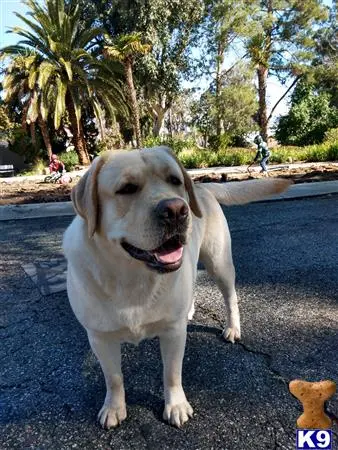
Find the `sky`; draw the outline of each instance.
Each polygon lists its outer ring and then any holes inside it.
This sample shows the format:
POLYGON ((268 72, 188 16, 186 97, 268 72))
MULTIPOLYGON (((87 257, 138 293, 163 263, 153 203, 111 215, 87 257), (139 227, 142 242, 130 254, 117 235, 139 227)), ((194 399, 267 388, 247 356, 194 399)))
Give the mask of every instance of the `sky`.
MULTIPOLYGON (((15 34, 9 33, 11 34, 6 33, 9 27, 21 26, 22 22, 17 18, 13 12, 18 12, 23 15, 25 14, 27 10, 26 6, 21 3, 21 0, 0 0, 0 48, 4 46, 15 44, 19 38, 15 34)), ((276 78, 270 78, 268 82, 267 91, 267 96, 268 104, 270 107, 274 105, 278 99, 282 96, 286 89, 286 87, 281 85, 276 78)), ((288 97, 283 100, 275 110, 274 118, 287 113, 288 107, 288 97)), ((203 81, 198 83, 200 87, 207 87, 208 83, 203 81)), ((323 3, 327 5, 331 6, 333 0, 324 0, 323 3)), ((231 56, 227 61, 227 65, 231 66, 231 56)), ((189 84, 185 85, 189 87, 189 84)))

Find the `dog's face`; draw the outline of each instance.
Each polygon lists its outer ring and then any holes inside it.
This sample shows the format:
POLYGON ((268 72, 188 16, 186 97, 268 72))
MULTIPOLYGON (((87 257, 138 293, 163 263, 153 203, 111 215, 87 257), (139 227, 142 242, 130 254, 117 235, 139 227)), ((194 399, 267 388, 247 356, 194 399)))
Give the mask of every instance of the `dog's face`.
POLYGON ((160 272, 167 272, 176 270, 181 266, 184 246, 191 230, 191 215, 202 216, 195 196, 193 184, 187 173, 168 148, 159 147, 137 151, 112 152, 95 160, 89 170, 72 192, 72 199, 77 213, 87 221, 89 235, 93 236, 95 232, 107 239, 118 243, 128 255, 136 259, 142 261, 150 268, 160 272))

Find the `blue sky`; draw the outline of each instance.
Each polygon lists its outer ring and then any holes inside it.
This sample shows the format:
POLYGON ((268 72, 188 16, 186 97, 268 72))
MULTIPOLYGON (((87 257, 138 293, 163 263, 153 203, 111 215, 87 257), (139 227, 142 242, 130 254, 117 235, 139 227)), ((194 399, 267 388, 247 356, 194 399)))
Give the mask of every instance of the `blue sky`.
POLYGON ((13 44, 17 41, 17 37, 12 34, 5 34, 9 27, 21 25, 20 21, 13 13, 13 11, 19 12, 23 15, 26 11, 26 6, 22 5, 20 0, 0 0, 0 47, 13 44))
MULTIPOLYGON (((24 15, 27 10, 26 6, 21 3, 21 0, 0 0, 0 48, 4 46, 14 44, 17 42, 18 38, 14 33, 7 34, 6 32, 10 27, 21 26, 22 22, 14 15, 14 11, 24 15)), ((271 106, 280 98, 286 88, 280 85, 277 79, 270 79, 268 83, 268 102, 271 106)), ((285 114, 288 108, 287 103, 287 99, 285 99, 275 111, 275 117, 281 114, 285 114)), ((323 3, 330 6, 332 5, 332 0, 324 0, 323 3)), ((199 86, 202 87, 203 85, 207 86, 207 82, 199 82, 199 86)), ((232 63, 228 60, 229 65, 232 63)))

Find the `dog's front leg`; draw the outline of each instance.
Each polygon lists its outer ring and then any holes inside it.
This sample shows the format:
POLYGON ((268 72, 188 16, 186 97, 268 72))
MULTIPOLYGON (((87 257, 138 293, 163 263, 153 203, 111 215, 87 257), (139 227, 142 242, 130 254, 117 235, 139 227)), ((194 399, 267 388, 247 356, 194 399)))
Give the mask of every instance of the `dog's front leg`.
POLYGON ((164 387, 165 405, 163 418, 171 424, 180 427, 193 416, 193 410, 186 398, 182 385, 182 366, 186 340, 186 322, 165 331, 160 336, 160 343, 163 365, 163 375, 164 387))
POLYGON ((104 403, 98 415, 99 423, 106 429, 119 425, 127 416, 126 410, 124 386, 123 385, 123 377, 121 369, 121 350, 120 342, 114 339, 111 333, 100 333, 87 330, 89 341, 92 349, 99 361, 105 378, 106 388, 106 395, 104 403))

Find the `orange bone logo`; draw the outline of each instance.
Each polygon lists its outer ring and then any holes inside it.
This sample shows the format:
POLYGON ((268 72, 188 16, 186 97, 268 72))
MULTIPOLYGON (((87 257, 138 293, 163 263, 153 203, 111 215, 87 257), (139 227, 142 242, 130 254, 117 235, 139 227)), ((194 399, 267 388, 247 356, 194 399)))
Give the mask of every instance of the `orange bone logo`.
POLYGON ((304 412, 297 420, 297 424, 298 428, 307 429, 329 429, 332 425, 332 420, 324 413, 324 402, 334 395, 336 391, 336 384, 332 381, 309 382, 301 380, 294 380, 289 383, 289 391, 302 403, 304 412))

